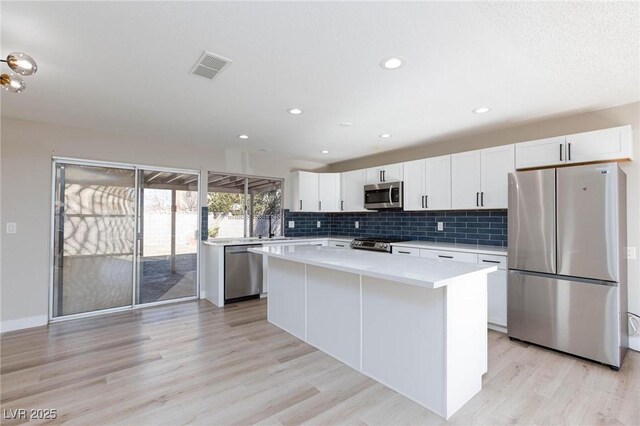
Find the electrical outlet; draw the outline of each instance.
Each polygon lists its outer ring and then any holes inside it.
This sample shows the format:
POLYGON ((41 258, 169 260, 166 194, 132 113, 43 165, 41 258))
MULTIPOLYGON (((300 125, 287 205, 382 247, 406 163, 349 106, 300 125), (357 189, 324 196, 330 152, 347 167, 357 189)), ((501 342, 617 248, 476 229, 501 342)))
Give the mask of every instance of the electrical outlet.
POLYGON ((444 226, 443 222, 437 222, 437 229, 438 231, 442 231, 444 230, 444 226))
POLYGON ((321 221, 317 221, 317 228, 320 228, 321 226, 321 221))
POLYGON ((636 258, 636 247, 627 247, 627 259, 631 260, 635 260, 636 258))
POLYGON ((6 223, 6 233, 9 234, 13 234, 17 233, 17 224, 15 223, 6 223))
POLYGON ((359 221, 355 221, 355 228, 358 229, 359 227, 359 221))
POLYGON ((288 221, 288 228, 295 228, 295 221, 288 221))

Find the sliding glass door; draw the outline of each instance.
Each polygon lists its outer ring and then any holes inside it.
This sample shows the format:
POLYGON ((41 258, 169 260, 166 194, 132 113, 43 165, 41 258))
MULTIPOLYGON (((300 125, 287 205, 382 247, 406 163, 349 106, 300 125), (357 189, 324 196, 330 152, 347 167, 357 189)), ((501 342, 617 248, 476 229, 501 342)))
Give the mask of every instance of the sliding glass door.
POLYGON ((195 172, 156 170, 76 162, 54 161, 54 206, 53 213, 51 319, 197 297, 197 266, 199 234, 199 174, 195 172))

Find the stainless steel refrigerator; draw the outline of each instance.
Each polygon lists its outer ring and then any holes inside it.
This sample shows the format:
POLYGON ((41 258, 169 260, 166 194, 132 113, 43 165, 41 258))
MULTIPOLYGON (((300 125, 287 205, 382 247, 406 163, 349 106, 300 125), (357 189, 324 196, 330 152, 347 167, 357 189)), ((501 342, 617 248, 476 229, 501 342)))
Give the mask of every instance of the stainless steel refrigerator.
POLYGON ((509 174, 508 225, 508 336, 603 363, 618 370, 628 346, 627 309, 626 226, 626 176, 616 163, 601 164, 517 172, 509 174))

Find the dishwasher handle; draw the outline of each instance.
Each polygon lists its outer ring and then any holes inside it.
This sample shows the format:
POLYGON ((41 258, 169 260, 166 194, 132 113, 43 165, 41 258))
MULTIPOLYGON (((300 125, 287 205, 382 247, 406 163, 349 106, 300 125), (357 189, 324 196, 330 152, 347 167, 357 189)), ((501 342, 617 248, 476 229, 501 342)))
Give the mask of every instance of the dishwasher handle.
POLYGON ((254 248, 264 246, 261 244, 252 244, 250 245, 241 245, 229 246, 225 247, 225 254, 232 254, 247 253, 249 248, 254 248))

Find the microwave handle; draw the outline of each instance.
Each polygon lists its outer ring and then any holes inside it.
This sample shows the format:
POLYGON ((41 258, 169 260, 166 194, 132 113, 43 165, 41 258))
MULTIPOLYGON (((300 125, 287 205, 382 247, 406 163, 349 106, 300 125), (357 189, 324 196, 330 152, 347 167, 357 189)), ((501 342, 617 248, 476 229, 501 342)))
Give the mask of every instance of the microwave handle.
POLYGON ((389 204, 392 204, 393 203, 392 199, 392 195, 393 185, 390 185, 389 190, 389 204))

